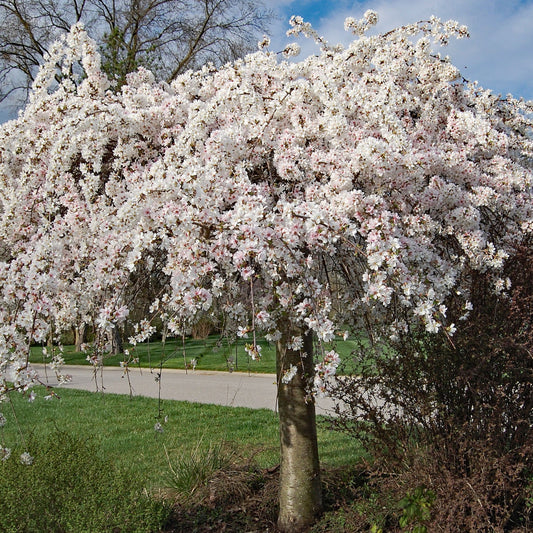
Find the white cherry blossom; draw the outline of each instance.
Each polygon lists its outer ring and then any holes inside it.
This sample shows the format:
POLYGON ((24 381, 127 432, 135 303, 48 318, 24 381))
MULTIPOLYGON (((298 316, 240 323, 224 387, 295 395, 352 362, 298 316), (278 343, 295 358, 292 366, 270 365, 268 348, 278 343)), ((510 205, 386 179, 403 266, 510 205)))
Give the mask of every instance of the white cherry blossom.
MULTIPOLYGON (((210 313, 223 313, 232 334, 262 334, 273 343, 280 338, 281 325, 285 320, 327 342, 341 328, 360 329, 363 317, 388 321, 392 307, 425 324, 428 331, 458 327, 446 322, 446 297, 453 291, 461 291, 468 312, 468 275, 475 270, 492 271, 496 290, 507 288, 499 273, 509 252, 533 229, 531 194, 533 145, 531 104, 499 96, 463 81, 457 68, 433 52, 433 44, 468 35, 464 26, 435 19, 399 28, 384 35, 366 35, 378 17, 370 11, 360 20, 347 20, 346 27, 357 34, 354 42, 344 49, 330 47, 301 17, 292 18, 290 35, 304 34, 318 41, 321 53, 292 63, 264 49, 217 70, 208 65, 196 72, 186 72, 169 85, 157 83, 146 68, 133 73, 119 94, 111 93, 95 47, 79 25, 51 48, 25 111, 0 129, 0 398, 11 389, 27 390, 37 377, 27 363, 28 345, 45 340, 83 322, 107 330, 129 319, 133 305, 126 297, 132 281, 157 271, 165 280, 163 291, 154 296, 149 315, 135 327, 131 343, 142 342, 155 332, 153 317, 163 317, 170 335, 185 335, 195 321, 210 313)), ((332 353, 317 368, 316 390, 333 374, 338 361, 332 353)), ((246 347, 253 359, 261 356, 256 341, 246 347)), ((60 352, 51 355, 52 364, 59 369, 60 352)))

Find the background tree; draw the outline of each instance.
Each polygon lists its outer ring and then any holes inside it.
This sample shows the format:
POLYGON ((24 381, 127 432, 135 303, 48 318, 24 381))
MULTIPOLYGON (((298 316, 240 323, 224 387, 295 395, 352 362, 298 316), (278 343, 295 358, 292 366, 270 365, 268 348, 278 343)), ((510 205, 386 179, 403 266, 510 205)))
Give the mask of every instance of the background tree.
POLYGON ((195 69, 208 62, 218 65, 237 58, 254 49, 259 36, 266 28, 272 14, 264 9, 260 1, 243 0, 0 0, 0 101, 10 97, 16 102, 24 101, 51 44, 74 24, 82 22, 91 36, 97 41, 103 57, 103 68, 116 90, 125 82, 126 75, 141 66, 150 68, 159 80, 170 81, 187 69, 195 69))
MULTIPOLYGON (((455 67, 432 52, 431 45, 467 31, 454 22, 431 21, 407 26, 377 37, 364 34, 377 20, 375 13, 367 12, 362 20, 347 19, 345 26, 359 36, 347 49, 329 47, 298 17, 292 19, 293 32, 317 37, 322 53, 297 63, 278 60, 276 54, 262 51, 217 69, 209 67, 183 73, 169 85, 157 83, 153 74, 141 67, 116 94, 109 91, 109 80, 102 70, 96 44, 78 27, 50 49, 51 56, 38 73, 26 112, 0 130, 0 235, 9 254, 0 265, 0 368, 3 373, 0 394, 29 388, 35 379, 27 361, 28 345, 58 334, 83 317, 97 326, 97 342, 128 318, 130 288, 142 272, 161 271, 163 288, 150 304, 150 315, 138 323, 131 342, 140 342, 156 332, 151 319, 161 319, 169 335, 182 336, 209 313, 227 313, 238 334, 249 337, 248 354, 260 357, 257 334, 276 344, 281 454, 280 529, 291 532, 308 527, 321 508, 313 394, 324 390, 340 360, 328 344, 339 329, 360 327, 366 322, 388 323, 391 332, 402 332, 412 321, 429 333, 443 331, 450 335, 455 326, 447 319, 447 296, 458 293, 458 306, 469 306, 471 287, 465 272, 480 271, 497 287, 505 258, 533 228, 530 107, 511 98, 503 100, 463 81, 455 67), (73 78, 78 62, 85 70, 80 82, 73 78), (311 337, 318 340, 318 360, 313 358, 311 337)), ((296 45, 288 45, 285 55, 296 53, 296 45)))

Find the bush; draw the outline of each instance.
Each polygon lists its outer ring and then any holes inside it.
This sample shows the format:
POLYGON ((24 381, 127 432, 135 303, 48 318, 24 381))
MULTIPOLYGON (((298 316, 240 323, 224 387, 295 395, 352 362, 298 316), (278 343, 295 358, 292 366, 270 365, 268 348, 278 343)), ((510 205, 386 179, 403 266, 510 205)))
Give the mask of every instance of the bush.
POLYGON ((100 456, 94 444, 58 431, 40 444, 34 441, 29 443, 28 450, 33 459, 32 465, 23 464, 19 459, 20 453, 13 452, 10 458, 0 464, 0 531, 7 533, 52 532, 71 533, 96 532, 154 532, 160 530, 170 512, 164 502, 149 496, 141 487, 140 481, 124 471, 120 471, 100 456))
MULTIPOLYGON (((333 394, 349 407, 332 425, 363 439, 369 452, 376 459, 370 467, 372 489, 396 502, 418 487, 426 487, 435 497, 425 521, 429 531, 459 532, 524 531, 531 526, 531 479, 533 468, 533 254, 530 246, 519 249, 508 262, 505 273, 512 282, 510 295, 496 295, 487 274, 471 273, 471 292, 474 309, 466 321, 460 322, 461 302, 451 299, 448 303, 448 318, 461 326, 451 339, 443 335, 431 335, 415 327, 381 348, 361 348, 365 364, 360 366, 362 374, 340 382, 333 394)), ((397 511, 391 523, 399 524, 397 511)))

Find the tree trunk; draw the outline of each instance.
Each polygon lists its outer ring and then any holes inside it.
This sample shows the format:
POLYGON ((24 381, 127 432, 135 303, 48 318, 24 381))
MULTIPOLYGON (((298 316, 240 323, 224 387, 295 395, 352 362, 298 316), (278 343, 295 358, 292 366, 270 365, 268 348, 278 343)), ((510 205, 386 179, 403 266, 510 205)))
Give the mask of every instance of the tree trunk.
POLYGON ((75 352, 82 352, 82 345, 87 342, 87 324, 82 323, 81 325, 74 327, 75 345, 75 352))
POLYGON ((277 342, 276 351, 281 462, 280 473, 280 486, 278 528, 284 532, 295 532, 304 530, 311 526, 322 509, 322 499, 319 464, 314 399, 308 397, 307 386, 313 375, 313 344, 311 334, 302 335, 301 331, 291 329, 289 324, 280 324, 282 338, 277 342), (304 345, 301 351, 289 349, 287 345, 295 335, 303 336, 304 345), (282 383, 284 372, 290 369, 292 364, 299 370, 289 383, 282 383))
POLYGON ((111 342, 111 355, 117 355, 123 353, 123 345, 122 336, 118 326, 115 323, 115 327, 111 329, 109 334, 111 342))

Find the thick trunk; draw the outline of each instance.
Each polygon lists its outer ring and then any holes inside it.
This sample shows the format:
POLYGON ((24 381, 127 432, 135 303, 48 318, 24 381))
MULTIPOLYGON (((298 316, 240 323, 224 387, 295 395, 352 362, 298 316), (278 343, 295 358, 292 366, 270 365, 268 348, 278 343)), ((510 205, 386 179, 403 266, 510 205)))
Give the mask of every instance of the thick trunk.
POLYGON ((282 338, 277 342, 277 372, 281 462, 280 473, 280 510, 278 520, 279 530, 286 532, 295 532, 307 529, 314 521, 322 509, 322 498, 320 478, 314 400, 308 397, 307 385, 313 374, 313 360, 312 356, 313 344, 311 335, 303 335, 304 345, 301 351, 289 349, 287 345, 293 335, 302 335, 301 331, 291 331, 289 325, 284 325, 282 338), (292 364, 299 370, 289 383, 282 383, 283 373, 290 369, 292 364))

